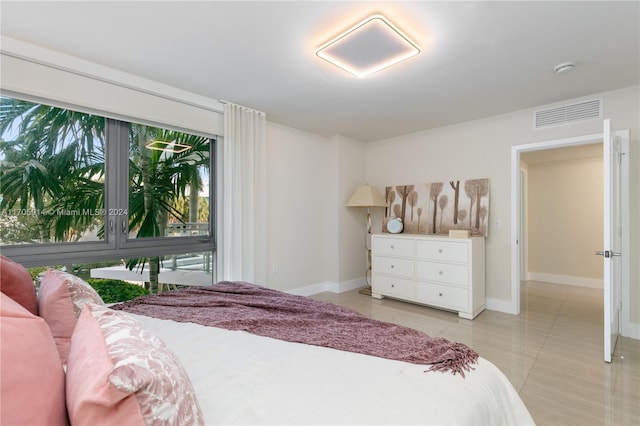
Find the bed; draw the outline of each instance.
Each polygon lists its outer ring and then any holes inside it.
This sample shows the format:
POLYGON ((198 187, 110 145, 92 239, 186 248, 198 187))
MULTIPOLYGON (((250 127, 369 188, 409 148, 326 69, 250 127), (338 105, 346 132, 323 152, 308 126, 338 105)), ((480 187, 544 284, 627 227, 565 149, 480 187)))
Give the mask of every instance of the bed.
POLYGON ((529 413, 509 381, 494 365, 482 358, 465 377, 441 372, 425 372, 425 366, 325 348, 282 341, 251 334, 130 314, 166 342, 178 357, 189 374, 197 395, 207 424, 404 424, 511 425, 534 424, 529 413))
MULTIPOLYGON (((38 295, 39 314, 57 339, 37 346, 49 354, 56 346, 67 372, 49 383, 43 374, 53 369, 41 357, 30 372, 42 395, 35 395, 33 389, 22 389, 30 379, 23 374, 18 378, 20 386, 12 382, 4 365, 8 362, 9 320, 15 319, 13 301, 4 295, 6 287, 3 283, 2 318, 2 424, 9 424, 9 415, 34 411, 14 404, 25 397, 20 392, 30 395, 29 403, 38 398, 46 399, 46 407, 37 407, 40 413, 47 412, 46 424, 407 424, 533 424, 533 420, 510 382, 493 364, 479 356, 462 369, 420 364, 316 345, 273 338, 229 326, 214 327, 190 322, 186 318, 165 319, 134 313, 132 306, 104 307, 88 290, 76 291, 82 281, 55 271, 55 288, 69 290, 75 324, 68 340, 60 339, 60 328, 45 319, 53 311, 46 307, 47 291, 38 295), (59 411, 60 395, 67 410, 59 411), (151 342, 150 346, 141 346, 140 341, 151 342)), ((13 348, 25 363, 25 352, 34 352, 33 347, 13 348)), ((25 318, 35 323, 33 313, 19 313, 25 318)), ((22 424, 35 423, 39 420, 28 416, 22 424)), ((287 298, 300 298, 276 292, 287 298)), ((26 332, 22 322, 19 333, 26 332)))

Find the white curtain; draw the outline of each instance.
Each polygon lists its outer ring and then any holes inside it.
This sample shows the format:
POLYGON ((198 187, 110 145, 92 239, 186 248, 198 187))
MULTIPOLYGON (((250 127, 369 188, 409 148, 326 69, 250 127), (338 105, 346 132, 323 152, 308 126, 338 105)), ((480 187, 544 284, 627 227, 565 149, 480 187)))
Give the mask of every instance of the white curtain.
POLYGON ((222 165, 223 170, 222 195, 222 219, 222 228, 218 228, 218 247, 221 272, 220 277, 225 280, 237 280, 250 282, 267 286, 266 216, 267 212, 266 191, 266 118, 264 113, 227 102, 224 107, 224 137, 222 143, 222 165))

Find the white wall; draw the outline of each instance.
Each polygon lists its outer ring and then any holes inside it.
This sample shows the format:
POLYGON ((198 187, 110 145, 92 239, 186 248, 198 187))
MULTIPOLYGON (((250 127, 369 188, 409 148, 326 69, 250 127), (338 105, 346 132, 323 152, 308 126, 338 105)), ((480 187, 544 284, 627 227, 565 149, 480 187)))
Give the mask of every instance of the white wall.
POLYGON ((332 240, 332 231, 328 217, 333 215, 332 187, 330 183, 335 179, 336 165, 332 155, 330 142, 327 138, 267 122, 267 178, 268 206, 267 223, 269 287, 285 290, 295 289, 313 284, 324 283, 334 276, 336 265, 330 265, 328 248, 332 240))
POLYGON ((322 291, 340 291, 363 285, 366 260, 364 248, 365 218, 363 209, 347 209, 346 204, 356 187, 365 181, 365 145, 361 142, 339 136, 328 138, 269 122, 267 126, 268 214, 268 287, 300 294, 311 294, 322 291))
POLYGON ((602 258, 594 255, 595 251, 603 249, 603 162, 601 157, 596 157, 535 163, 529 164, 528 169, 527 213, 528 221, 528 279, 587 286, 603 289, 603 275, 602 258))
POLYGON ((334 250, 336 263, 338 267, 337 282, 344 288, 361 286, 365 284, 363 280, 367 266, 365 242, 366 226, 366 208, 348 208, 346 205, 358 186, 366 183, 366 143, 339 136, 333 137, 337 145, 338 181, 335 189, 337 196, 336 212, 338 216, 338 237, 337 244, 334 250))
MULTIPOLYGON (((511 146, 598 133, 602 133, 602 120, 596 120, 541 130, 534 130, 532 124, 533 108, 501 115, 370 143, 367 147, 367 178, 370 183, 380 187, 392 185, 448 180, 454 178, 490 178, 490 229, 486 244, 487 306, 499 309, 511 303, 510 268, 511 237, 510 232, 511 146), (493 226, 496 221, 500 221, 500 227, 493 226)), ((613 129, 630 129, 630 166, 631 194, 630 207, 631 227, 629 231, 631 236, 630 271, 631 290, 629 296, 632 305, 630 320, 635 323, 640 323, 640 210, 640 181, 638 171, 640 167, 639 137, 640 133, 640 86, 595 95, 604 97, 604 118, 611 118, 613 129)))

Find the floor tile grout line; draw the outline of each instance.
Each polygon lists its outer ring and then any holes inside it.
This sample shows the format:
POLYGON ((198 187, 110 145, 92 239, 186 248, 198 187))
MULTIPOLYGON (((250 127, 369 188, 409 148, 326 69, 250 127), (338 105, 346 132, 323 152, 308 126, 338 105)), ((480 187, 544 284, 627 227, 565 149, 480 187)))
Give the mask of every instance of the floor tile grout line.
POLYGON ((539 357, 542 352, 545 348, 547 343, 548 338, 557 320, 561 310, 565 303, 568 296, 569 292, 566 292, 559 307, 556 311, 553 320, 547 330, 544 338, 537 352, 533 362, 519 390, 518 389, 518 394, 520 394, 522 389, 524 388, 527 383, 532 372, 536 366, 539 357))

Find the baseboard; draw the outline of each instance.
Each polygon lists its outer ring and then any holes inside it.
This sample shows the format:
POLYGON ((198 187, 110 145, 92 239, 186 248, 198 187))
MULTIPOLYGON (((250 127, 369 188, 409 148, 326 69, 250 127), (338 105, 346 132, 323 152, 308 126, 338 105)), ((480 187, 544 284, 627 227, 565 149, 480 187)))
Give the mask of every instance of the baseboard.
POLYGON ((603 280, 583 277, 578 277, 562 275, 533 272, 529 272, 527 275, 527 280, 534 281, 539 281, 559 284, 572 285, 598 289, 603 289, 603 280))
POLYGON ((516 315, 514 314, 518 314, 512 310, 512 304, 510 300, 499 299, 489 298, 485 298, 485 308, 488 310, 496 311, 516 315))
POLYGON ((305 296, 309 296, 320 293, 328 291, 330 284, 329 282, 323 282, 296 288, 295 289, 285 290, 286 293, 296 295, 305 296))
POLYGON ((342 293, 348 291, 363 287, 366 285, 365 277, 361 277, 356 279, 339 283, 335 282, 323 282, 309 285, 285 291, 286 293, 295 295, 308 296, 324 292, 342 293))
POLYGON ((367 285, 366 281, 364 277, 361 277, 356 279, 339 283, 338 282, 337 286, 333 289, 328 290, 336 293, 341 293, 361 288, 367 285))

